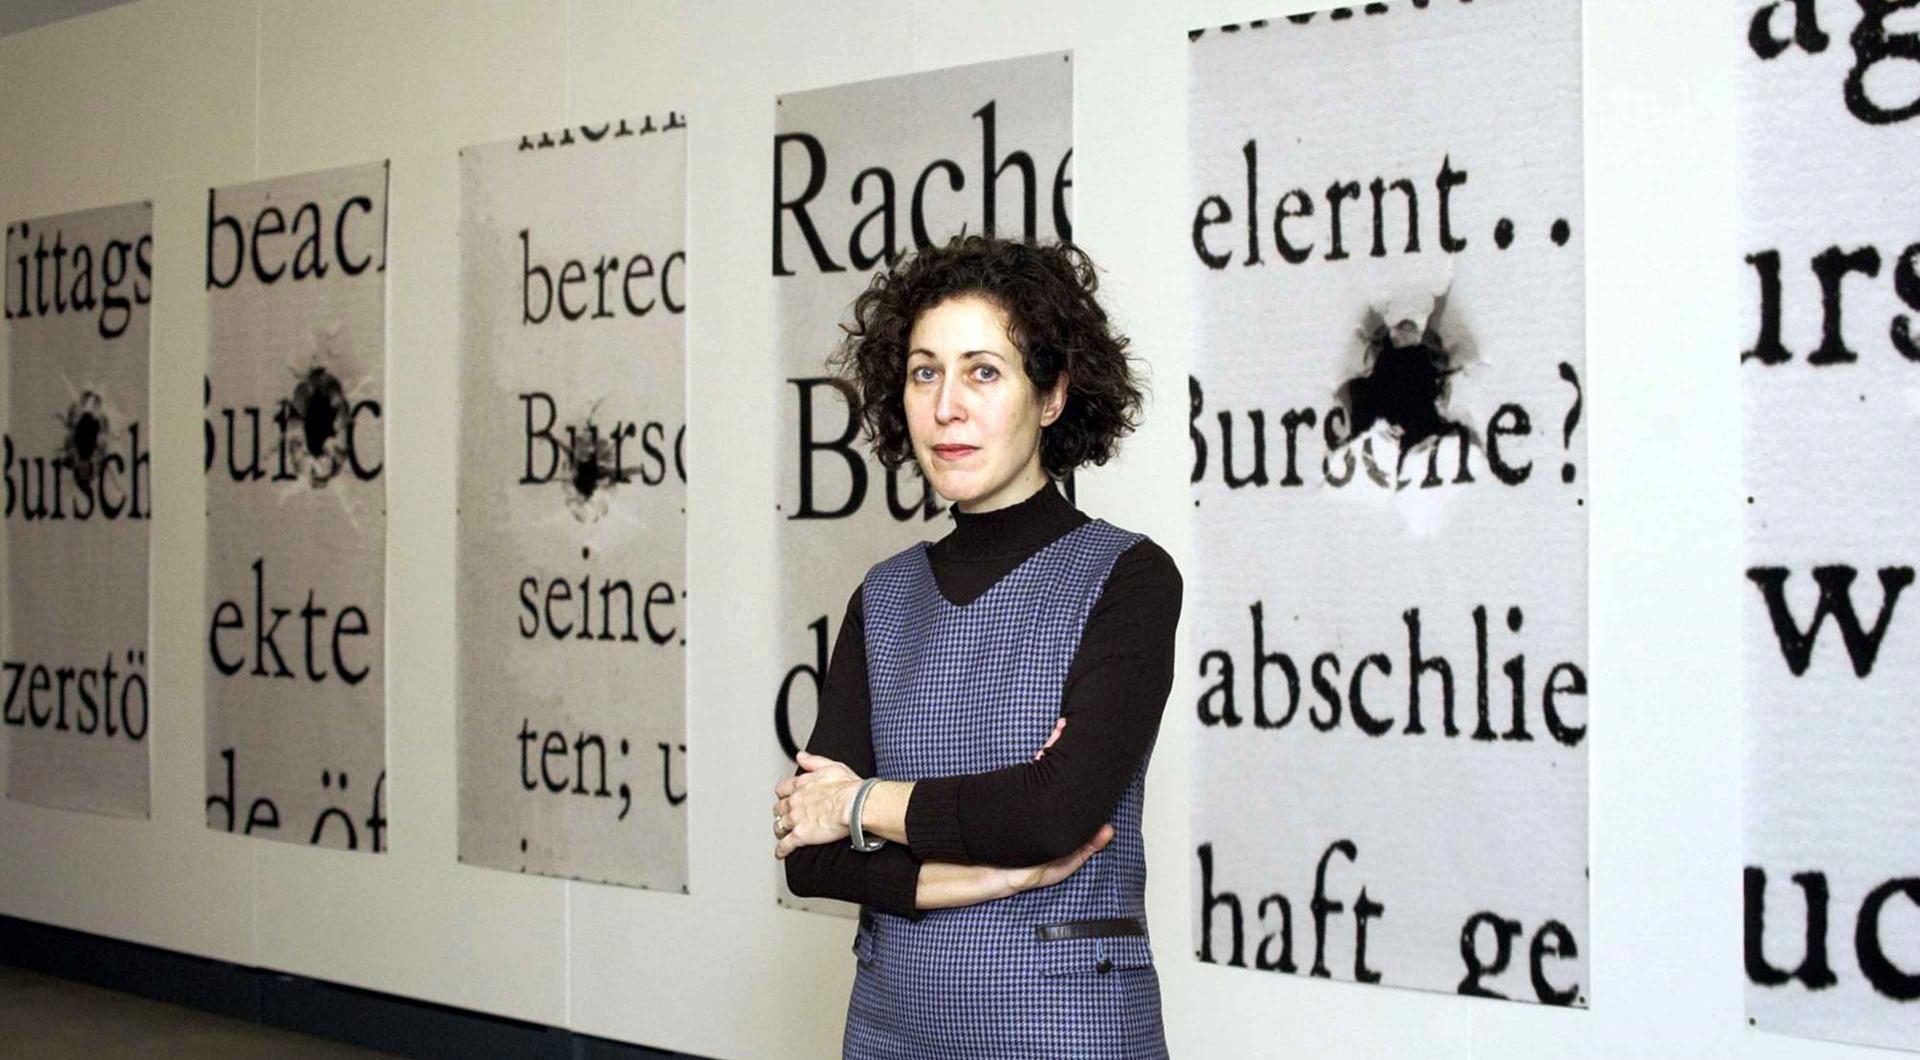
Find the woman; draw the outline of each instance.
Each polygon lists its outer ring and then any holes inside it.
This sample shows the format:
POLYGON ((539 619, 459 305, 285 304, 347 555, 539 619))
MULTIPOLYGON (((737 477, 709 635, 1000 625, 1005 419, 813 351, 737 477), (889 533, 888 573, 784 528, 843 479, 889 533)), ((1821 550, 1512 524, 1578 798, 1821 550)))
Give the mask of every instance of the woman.
POLYGON ((859 960, 843 1046, 846 1057, 1164 1057, 1158 985, 1146 932, 1141 814, 1145 773, 1170 685, 1182 581, 1170 557, 1149 539, 1080 514, 1052 483, 1083 463, 1103 464, 1134 425, 1141 399, 1124 348, 1096 300, 1093 265, 1080 250, 968 237, 902 261, 862 293, 835 365, 853 384, 876 456, 891 467, 913 458, 938 494, 953 501, 954 531, 930 546, 920 542, 873 567, 852 595, 823 687, 820 715, 798 774, 775 787, 775 833, 792 892, 845 899, 863 905, 854 947, 859 960))

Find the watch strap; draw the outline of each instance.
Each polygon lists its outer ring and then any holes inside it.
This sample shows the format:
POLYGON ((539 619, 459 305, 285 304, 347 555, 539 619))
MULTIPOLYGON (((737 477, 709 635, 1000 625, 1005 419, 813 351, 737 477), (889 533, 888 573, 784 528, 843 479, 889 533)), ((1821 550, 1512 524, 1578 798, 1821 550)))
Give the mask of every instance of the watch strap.
POLYGON ((886 840, 876 836, 870 839, 865 835, 862 825, 861 816, 865 801, 872 787, 879 782, 880 778, 872 777, 863 780, 856 792, 851 805, 849 818, 850 844, 854 850, 864 853, 875 852, 886 844, 886 840))

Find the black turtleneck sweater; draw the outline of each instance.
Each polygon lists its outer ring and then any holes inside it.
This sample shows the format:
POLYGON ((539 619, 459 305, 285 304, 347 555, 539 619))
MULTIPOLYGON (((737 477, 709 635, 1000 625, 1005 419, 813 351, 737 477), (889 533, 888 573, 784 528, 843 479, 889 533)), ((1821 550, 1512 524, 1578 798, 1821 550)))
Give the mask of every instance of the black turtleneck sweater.
MULTIPOLYGON (((1120 555, 1089 615, 1064 684, 1060 711, 1069 723, 1043 759, 984 773, 917 780, 905 815, 909 844, 890 843, 874 853, 858 853, 845 842, 800 847, 785 859, 787 883, 795 895, 837 898, 903 916, 919 917, 915 902, 919 865, 924 861, 1013 866, 1037 864, 1071 852, 1105 824, 1137 767, 1153 746, 1173 678, 1174 638, 1182 600, 1182 578, 1168 553, 1145 538, 1120 555)), ((1049 483, 1029 499, 1002 509, 972 515, 950 507, 956 528, 929 548, 930 565, 941 596, 958 605, 968 604, 1035 551, 1089 520, 1049 483)), ((855 587, 830 659, 808 752, 843 762, 860 777, 875 776, 861 591, 855 587)))

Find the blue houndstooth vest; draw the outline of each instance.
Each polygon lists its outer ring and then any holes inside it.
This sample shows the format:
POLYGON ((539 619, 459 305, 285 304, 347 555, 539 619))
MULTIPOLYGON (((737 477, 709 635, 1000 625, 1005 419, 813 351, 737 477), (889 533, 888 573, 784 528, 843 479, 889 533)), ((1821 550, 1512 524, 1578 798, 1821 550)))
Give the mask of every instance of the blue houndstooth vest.
MULTIPOLYGON (((1041 938, 1036 926, 1133 916, 1145 925, 1145 862, 1140 819, 1147 760, 1142 760, 1111 817, 1116 833, 1110 844, 1060 884, 969 907, 928 911, 920 921, 863 909, 854 947, 859 962, 843 1046, 848 1058, 1125 1058, 1165 1056, 1157 980, 1147 935, 1041 938)), ((1063 686, 1087 619, 1117 557, 1143 537, 1093 519, 1044 546, 964 607, 947 601, 939 592, 922 542, 871 568, 862 591, 877 776, 896 780, 985 772, 1032 761, 1059 718, 1063 686)))

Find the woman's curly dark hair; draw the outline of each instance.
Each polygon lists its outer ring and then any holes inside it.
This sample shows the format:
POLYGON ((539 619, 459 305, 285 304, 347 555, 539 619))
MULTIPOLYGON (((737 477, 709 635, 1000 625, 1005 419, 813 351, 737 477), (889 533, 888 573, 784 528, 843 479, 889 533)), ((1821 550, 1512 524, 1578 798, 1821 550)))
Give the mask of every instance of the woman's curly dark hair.
POLYGON ((1050 391, 1063 371, 1070 377, 1062 413, 1042 431, 1040 458, 1047 475, 1058 480, 1083 463, 1102 465, 1116 454, 1119 439, 1137 428, 1143 394, 1125 353, 1130 340, 1115 331, 1095 297, 1098 281, 1093 263, 1081 249, 1069 243, 1039 244, 972 235, 956 237, 944 246, 924 248, 876 274, 866 290, 854 301, 844 340, 829 362, 846 386, 878 460, 891 469, 914 459, 904 405, 908 340, 918 315, 955 296, 974 295, 986 298, 1008 314, 1010 339, 1022 355, 1024 371, 1038 394, 1050 391))

